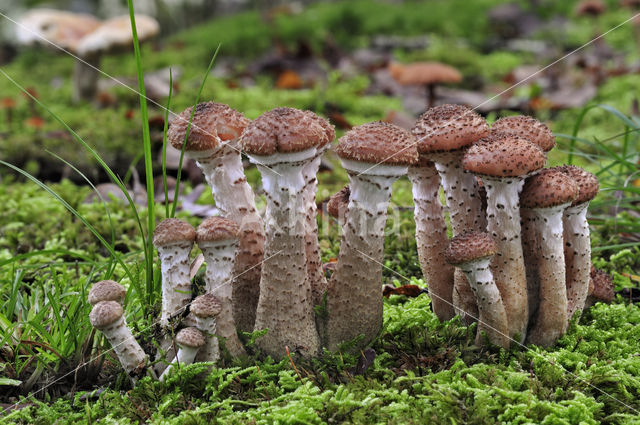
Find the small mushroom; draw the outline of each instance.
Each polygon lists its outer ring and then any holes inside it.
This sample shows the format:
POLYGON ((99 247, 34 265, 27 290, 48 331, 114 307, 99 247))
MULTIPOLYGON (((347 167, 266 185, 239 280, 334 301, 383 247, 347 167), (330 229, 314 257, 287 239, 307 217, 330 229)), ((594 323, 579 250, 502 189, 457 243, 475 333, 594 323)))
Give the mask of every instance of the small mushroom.
POLYGON ((171 317, 182 313, 191 299, 190 263, 189 258, 196 235, 195 229, 188 223, 182 220, 174 218, 168 218, 158 224, 154 232, 153 243, 157 250, 161 262, 162 284, 162 307, 160 321, 161 327, 167 327, 171 317))
POLYGON ((195 298, 190 306, 190 310, 194 318, 196 328, 202 332, 205 336, 206 343, 200 350, 196 357, 196 361, 201 361, 216 362, 220 357, 218 340, 217 336, 216 317, 222 312, 222 305, 219 299, 211 294, 204 294, 195 298))
POLYGON ((490 267, 492 257, 496 254, 498 246, 495 241, 487 232, 468 232, 457 236, 452 239, 445 253, 446 262, 454 265, 465 273, 475 297, 479 313, 479 323, 476 341, 479 345, 482 341, 482 333, 485 332, 490 342, 505 348, 509 348, 509 342, 507 316, 501 295, 495 283, 490 267))
POLYGON ((394 63, 390 63, 389 68, 391 76, 399 83, 403 85, 424 85, 426 90, 427 106, 429 108, 434 106, 436 97, 435 92, 435 85, 445 83, 457 83, 462 80, 462 76, 459 71, 452 67, 438 62, 418 62, 405 65, 394 63))
POLYGON ((592 306, 597 302, 611 303, 615 297, 614 286, 612 277, 604 271, 597 269, 592 265, 590 272, 590 279, 588 295, 585 303, 584 310, 592 306))
POLYGON ((341 138, 335 150, 348 174, 350 182, 350 196, 336 270, 330 279, 327 294, 326 347, 333 351, 338 350, 340 344, 354 339, 361 335, 365 337, 359 341, 358 347, 364 346, 373 340, 382 327, 382 303, 381 290, 384 231, 393 182, 407 173, 407 166, 417 163, 418 157, 414 139, 409 132, 391 124, 380 122, 374 122, 355 127, 341 138))
POLYGON ((529 304, 529 311, 533 316, 529 328, 528 341, 536 345, 551 346, 567 331, 567 300, 562 217, 564 211, 578 195, 578 186, 574 180, 557 168, 548 168, 526 179, 520 198, 523 233, 524 258, 527 269, 529 304))
POLYGON ((196 233, 196 241, 204 256, 207 264, 205 275, 205 287, 206 293, 216 297, 219 301, 222 309, 216 320, 217 326, 217 335, 224 339, 226 348, 233 357, 246 355, 244 348, 238 337, 232 309, 232 284, 233 278, 232 271, 234 264, 234 260, 238 243, 239 227, 234 221, 220 217, 212 217, 203 221, 198 227, 196 233))
POLYGON ((346 221, 346 216, 350 195, 350 187, 347 185, 339 191, 333 195, 332 195, 327 204, 327 213, 332 217, 336 218, 341 228, 343 228, 346 221))
POLYGON ((124 287, 118 283, 112 280, 103 280, 94 284, 88 294, 88 300, 91 305, 94 305, 101 301, 115 301, 121 304, 124 302, 126 291, 124 287))
POLYGON ((105 336, 111 345, 125 371, 134 379, 141 376, 145 372, 146 366, 147 356, 135 339, 131 331, 127 326, 124 318, 122 305, 115 301, 100 301, 94 305, 89 316, 92 326, 101 331, 105 336))
POLYGON ((528 319, 528 304, 526 275, 521 242, 521 229, 519 207, 519 195, 526 177, 543 167, 546 161, 545 153, 536 145, 524 139, 509 137, 499 137, 486 139, 471 146, 465 154, 462 163, 465 169, 472 172, 481 178, 487 193, 487 230, 498 244, 498 251, 492 261, 492 271, 504 303, 509 325, 509 335, 512 339, 518 334, 522 343, 526 335, 528 319))
POLYGON ((170 365, 165 370, 159 378, 162 382, 169 375, 175 366, 179 364, 188 365, 193 363, 199 350, 204 346, 206 342, 203 333, 194 327, 189 327, 182 329, 176 334, 175 341, 178 348, 176 356, 170 365))
POLYGON ((498 119, 491 127, 491 133, 492 137, 498 137, 509 136, 524 139, 537 145, 545 152, 549 152, 555 145, 555 137, 552 131, 543 123, 529 116, 520 115, 518 116, 509 116, 498 119))

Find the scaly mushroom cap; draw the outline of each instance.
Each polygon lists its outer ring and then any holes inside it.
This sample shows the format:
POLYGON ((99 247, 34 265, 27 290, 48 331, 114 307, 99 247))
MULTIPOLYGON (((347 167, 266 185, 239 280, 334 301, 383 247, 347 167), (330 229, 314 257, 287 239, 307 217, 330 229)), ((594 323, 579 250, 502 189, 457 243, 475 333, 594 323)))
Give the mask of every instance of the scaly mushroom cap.
POLYGON ((123 313, 123 308, 117 301, 101 301, 94 305, 92 310, 89 316, 91 324, 97 329, 101 330, 112 324, 122 317, 123 313))
POLYGON ((524 208, 548 208, 572 202, 577 198, 579 191, 578 185, 573 178, 556 168, 547 168, 526 179, 520 197, 520 205, 524 208))
POLYGON ((408 165, 415 164, 418 160, 418 154, 414 138, 408 131, 389 123, 379 121, 361 125, 353 128, 340 138, 335 150, 336 154, 343 159, 371 163, 378 163, 390 165, 408 165))
POLYGON ((443 83, 451 83, 461 82, 462 76, 459 71, 452 67, 438 62, 418 62, 406 65, 394 63, 389 65, 389 70, 392 77, 399 83, 403 85, 421 85, 443 83))
POLYGON ((418 150, 421 154, 425 153, 450 151, 464 148, 489 135, 489 128, 484 118, 466 106, 451 104, 445 104, 428 109, 418 120, 412 130, 412 134, 416 137, 418 144, 418 150))
POLYGON ((239 226, 235 221, 221 217, 211 217, 204 220, 198 227, 196 231, 196 239, 197 243, 238 239, 239 233, 239 226))
POLYGON ((159 223, 154 231, 153 244, 157 247, 179 242, 194 242, 196 237, 196 230, 188 223, 182 220, 174 218, 168 218, 159 223))
POLYGON ((112 280, 103 280, 94 284, 88 294, 88 301, 92 306, 101 301, 115 301, 119 303, 122 303, 125 297, 126 291, 124 287, 118 283, 112 280))
MULTIPOLYGON (((103 22, 99 27, 82 39, 77 48, 77 52, 82 56, 93 53, 108 51, 115 49, 132 47, 133 43, 133 34, 131 28, 130 15, 123 15, 121 16, 112 18, 103 22)), ((155 19, 149 16, 136 14, 135 16, 137 37, 140 42, 144 41, 153 37, 159 33, 159 24, 155 19)))
POLYGON ((196 316, 200 318, 205 318, 214 317, 220 314, 222 310, 222 306, 218 298, 211 294, 204 294, 195 298, 195 300, 191 303, 190 307, 190 311, 196 316))
POLYGON ((462 162, 464 168, 476 174, 498 177, 518 177, 525 176, 543 167, 546 161, 546 155, 540 147, 524 139, 509 137, 490 138, 479 141, 471 146, 464 155, 462 162))
POLYGON ((243 150, 250 154, 262 156, 272 155, 278 153, 290 153, 303 151, 310 148, 324 146, 329 136, 327 129, 321 118, 309 111, 304 111, 293 108, 279 107, 264 113, 249 124, 242 135, 240 140, 243 150))
POLYGON ((455 265, 463 264, 472 261, 493 256, 497 253, 497 244, 491 235, 485 232, 472 231, 474 232, 468 232, 458 235, 451 240, 449 246, 445 252, 445 258, 448 263, 455 265))
POLYGON ((199 348, 205 345, 206 341, 204 336, 201 331, 194 327, 188 327, 180 330, 176 335, 175 340, 177 345, 186 347, 195 348, 199 348))
MULTIPOLYGON (((215 149, 220 145, 220 141, 232 140, 238 138, 249 124, 250 122, 244 115, 224 104, 212 102, 206 102, 196 105, 185 151, 201 151, 215 149)), ((185 110, 172 121, 167 134, 167 139, 174 148, 181 150, 193 108, 189 107, 185 110)))
POLYGON ((327 211, 329 215, 335 218, 339 218, 342 214, 343 215, 349 202, 350 192, 350 188, 347 184, 343 189, 331 196, 327 204, 327 211))
POLYGON ((303 111, 309 116, 323 128, 325 132, 325 139, 319 143, 319 147, 324 146, 331 143, 335 138, 335 129, 333 125, 327 120, 321 117, 310 111, 303 111))
POLYGON ((599 189, 599 183, 597 177, 593 174, 579 167, 572 165, 566 165, 558 168, 575 180, 579 188, 579 196, 573 201, 572 206, 578 205, 582 203, 588 202, 595 198, 599 189))
POLYGON ((497 136, 508 136, 522 138, 531 142, 539 146, 543 151, 548 152, 555 146, 555 137, 550 129, 543 123, 531 117, 522 115, 520 116, 512 116, 501 118, 494 123, 491 128, 491 134, 497 136))
POLYGON ((598 301, 607 302, 612 302, 615 296, 613 281, 610 275, 603 271, 595 268, 593 265, 591 267, 589 289, 588 295, 598 301))

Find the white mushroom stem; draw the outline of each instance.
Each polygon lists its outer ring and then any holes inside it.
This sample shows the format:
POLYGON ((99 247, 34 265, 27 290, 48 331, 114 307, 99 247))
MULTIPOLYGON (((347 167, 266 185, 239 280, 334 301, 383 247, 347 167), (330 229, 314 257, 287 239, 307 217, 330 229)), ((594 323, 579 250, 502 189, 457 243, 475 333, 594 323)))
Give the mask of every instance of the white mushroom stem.
POLYGON ((538 254, 537 263, 539 282, 539 303, 537 315, 528 335, 528 342, 538 345, 545 346, 553 345, 566 331, 567 325, 567 299, 565 277, 565 265, 563 249, 563 233, 562 214, 568 204, 550 208, 534 208, 529 211, 536 216, 536 231, 538 235, 535 249, 538 254))
POLYGON ((563 215, 564 237, 564 251, 566 270, 566 287, 568 304, 567 315, 569 321, 577 311, 583 310, 587 299, 590 276, 591 253, 590 236, 590 232, 586 215, 589 202, 585 202, 577 205, 566 208, 563 215))
POLYGON ((509 344, 507 316, 501 295, 495 283, 493 275, 490 269, 491 258, 483 258, 458 265, 458 266, 466 276, 473 291, 477 302, 479 317, 479 322, 476 342, 481 344, 482 332, 486 333, 488 338, 492 343, 508 349, 509 344))
POLYGON ((174 367, 179 364, 182 365, 188 365, 193 363, 200 349, 201 348, 195 347, 191 347, 184 345, 178 345, 178 351, 173 361, 166 368, 159 378, 160 381, 164 381, 166 377, 170 374, 174 367))
POLYGON ((416 226, 416 240, 419 259, 423 274, 427 282, 434 312, 438 318, 442 321, 451 319, 455 314, 452 302, 454 268, 445 261, 444 252, 448 244, 447 230, 444 218, 442 204, 439 197, 440 177, 432 163, 425 165, 408 167, 408 176, 412 184, 413 199, 415 207, 414 214, 416 226))
POLYGON ((365 336, 357 345, 362 348, 376 337, 382 326, 382 304, 381 290, 384 231, 393 182, 408 171, 406 166, 390 165, 376 165, 342 159, 343 167, 348 171, 351 191, 337 265, 329 283, 327 309, 326 344, 329 350, 336 351, 341 343, 350 341, 361 335, 365 336))
POLYGON ((196 361, 216 362, 220 357, 218 337, 215 335, 218 333, 216 323, 216 317, 208 317, 204 318, 193 315, 194 322, 194 326, 205 335, 205 345, 199 349, 196 357, 196 361))
POLYGON ((454 307, 454 311, 456 315, 460 316, 463 324, 470 325, 475 322, 479 316, 478 306, 476 300, 471 284, 468 280, 463 271, 459 269, 454 269, 454 282, 452 300, 454 307))
POLYGON ((499 290, 502 296, 508 320, 510 337, 520 336, 520 342, 524 341, 526 334, 528 318, 528 306, 526 277, 521 240, 521 229, 519 209, 519 195, 524 183, 524 178, 519 177, 503 178, 496 178, 489 176, 481 176, 487 192, 487 229, 497 242, 498 250, 492 261, 492 271, 499 290))
POLYGON ((97 84, 100 73, 99 69, 100 67, 101 54, 97 52, 96 53, 90 54, 80 57, 75 61, 73 75, 73 90, 72 97, 74 102, 85 101, 91 101, 95 97, 97 89, 97 84))
POLYGON ((520 212, 521 216, 522 238, 523 256, 525 263, 526 274, 529 322, 533 322, 538 311, 539 303, 540 280, 539 276, 538 257, 537 247, 539 246, 539 239, 540 235, 536 228, 537 224, 537 214, 530 209, 525 208, 521 208, 520 212))
POLYGON ((137 375, 144 369, 147 359, 146 354, 136 340, 131 331, 126 324, 123 314, 118 320, 104 328, 100 329, 111 345, 113 350, 125 371, 130 375, 137 375))
POLYGON ((299 351, 305 356, 312 356, 318 353, 320 346, 319 338, 315 326, 310 281, 307 276, 307 266, 305 250, 305 232, 306 215, 303 208, 303 198, 302 193, 305 183, 302 172, 305 165, 317 155, 316 149, 312 148, 300 152, 292 153, 280 153, 268 156, 256 156, 250 155, 250 159, 258 165, 267 199, 267 206, 265 218, 267 241, 266 239, 259 300, 256 315, 255 330, 268 329, 268 334, 257 340, 257 345, 274 358, 279 359, 285 355, 286 345, 292 351, 299 351))
POLYGON ((233 220, 240 226, 240 236, 239 247, 233 272, 234 278, 232 293, 234 318, 239 329, 245 331, 252 331, 254 326, 256 309, 260 290, 259 286, 265 238, 263 222, 256 208, 254 194, 246 179, 239 149, 235 147, 238 143, 233 140, 224 142, 224 146, 213 151, 195 152, 190 152, 190 156, 196 160, 206 179, 211 189, 216 205, 220 210, 223 217, 233 220))
POLYGON ((323 270, 322 263, 318 241, 318 228, 316 218, 317 211, 316 198, 317 186, 318 182, 316 177, 318 172, 322 157, 322 153, 326 148, 321 150, 315 158, 304 166, 302 170, 303 176, 305 183, 302 194, 304 207, 306 213, 305 230, 305 249, 307 265, 307 273, 310 280, 310 284, 312 293, 313 305, 319 305, 327 288, 327 281, 323 270))
POLYGON ((161 261, 162 285, 162 306, 160 322, 161 326, 166 327, 171 317, 182 313, 191 299, 191 290, 190 267, 189 255, 193 244, 192 242, 180 242, 157 247, 159 257, 161 261))
POLYGON ((225 240, 219 241, 198 242, 198 246, 202 250, 207 266, 205 272, 205 289, 206 293, 212 294, 220 301, 222 309, 216 319, 217 335, 224 339, 225 346, 231 355, 235 357, 246 355, 245 349, 238 337, 232 309, 232 271, 234 264, 234 258, 237 247, 236 241, 225 240))

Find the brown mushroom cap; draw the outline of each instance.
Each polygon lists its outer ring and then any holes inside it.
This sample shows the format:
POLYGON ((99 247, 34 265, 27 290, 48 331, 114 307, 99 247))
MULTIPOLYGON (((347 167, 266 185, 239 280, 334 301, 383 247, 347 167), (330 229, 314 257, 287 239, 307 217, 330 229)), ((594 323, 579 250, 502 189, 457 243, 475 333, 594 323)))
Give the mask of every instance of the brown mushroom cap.
POLYGON ((547 168, 526 179, 520 197, 520 203, 523 208, 548 208, 572 202, 577 198, 579 191, 578 185, 573 178, 556 168, 547 168))
POLYGON ((98 329, 102 329, 112 324, 122 317, 123 313, 123 308, 117 301, 101 301, 93 306, 89 316, 92 326, 98 329))
POLYGON ((239 226, 235 221, 221 217, 211 217, 204 220, 198 227, 196 231, 196 239, 198 243, 205 242, 229 240, 233 240, 238 238, 239 230, 239 226))
POLYGON ((332 195, 327 204, 327 211, 329 215, 335 218, 339 218, 341 215, 341 211, 344 212, 347 205, 348 205, 350 196, 350 187, 347 185, 339 191, 333 195, 332 195))
POLYGON ((589 295, 599 301, 608 302, 612 302, 615 296, 613 281, 610 275, 603 271, 595 268, 592 264, 591 268, 589 288, 589 295))
POLYGON ((321 117, 310 111, 303 111, 306 113, 324 129, 325 133, 325 137, 318 146, 324 146, 331 143, 335 138, 335 129, 333 125, 326 119, 321 117))
MULTIPOLYGON (((239 137, 248 125, 250 121, 239 112, 224 104, 212 102, 206 102, 196 105, 185 151, 201 151, 214 149, 219 146, 221 140, 231 140, 239 137)), ((183 144, 193 107, 188 107, 172 121, 167 134, 167 139, 175 149, 181 149, 183 144)))
POLYGON ((24 44, 39 43, 47 46, 49 41, 60 47, 74 51, 83 38, 100 26, 100 21, 94 16, 44 8, 42 9, 34 9, 26 13, 20 20, 20 24, 17 29, 16 34, 19 43, 24 44))
POLYGON ((118 283, 112 280, 103 280, 94 284, 88 294, 88 302, 93 305, 101 301, 115 301, 122 304, 126 294, 126 291, 124 287, 118 283))
POLYGON ((417 62, 405 65, 394 63, 390 64, 389 69, 391 75, 397 82, 403 85, 422 85, 442 83, 456 83, 461 81, 462 77, 459 71, 452 67, 438 62, 417 62))
POLYGON ((572 206, 573 206, 590 201, 596 197, 599 189, 599 183, 597 177, 593 174, 579 167, 572 165, 566 165, 558 168, 575 180, 579 188, 579 196, 573 201, 572 206))
POLYGON ((521 115, 519 116, 510 116, 499 119, 491 126, 491 134, 498 136, 508 136, 522 138, 527 140, 539 146, 543 151, 548 152, 555 146, 555 137, 550 129, 543 123, 531 117, 521 115))
POLYGON ((336 154, 341 158, 349 160, 371 163, 380 163, 390 165, 410 165, 418 162, 418 153, 413 136, 406 130, 388 123, 378 121, 361 125, 353 128, 340 138, 335 150, 336 154))
POLYGON ((187 347, 194 348, 198 348, 204 346, 206 342, 205 338, 201 331, 194 327, 189 327, 181 329, 177 334, 175 338, 176 344, 187 347))
POLYGON ((412 130, 412 134, 417 138, 418 150, 421 154, 425 153, 449 151, 460 149, 470 145, 479 140, 489 135, 489 128, 484 118, 471 109, 463 105, 445 104, 428 109, 418 120, 412 130))
POLYGON ((188 223, 182 220, 174 218, 168 218, 159 223, 154 231, 153 244, 157 247, 179 242, 191 242, 195 241, 196 235, 196 230, 188 223))
POLYGON ((502 177, 520 177, 525 176, 543 167, 546 161, 546 156, 540 147, 524 139, 509 137, 502 137, 498 138, 488 138, 478 142, 471 146, 464 155, 462 163, 465 169, 474 173, 487 176, 502 177))
POLYGON ((458 235, 451 240, 449 246, 445 252, 445 259, 449 264, 457 265, 484 258, 490 257, 496 254, 498 248, 496 243, 492 236, 485 232, 473 231, 458 235))
POLYGON ((242 135, 240 141, 243 149, 249 154, 264 156, 280 153, 290 153, 303 151, 313 147, 323 146, 327 143, 328 132, 321 118, 309 111, 303 111, 295 108, 279 107, 266 112, 249 124, 242 135))
POLYGON ((214 317, 220 314, 222 306, 218 298, 211 294, 204 294, 195 298, 195 300, 191 303, 190 307, 190 311, 196 316, 201 318, 205 318, 214 317))
POLYGON ((576 7, 576 14, 579 16, 591 16, 595 17, 600 15, 606 11, 606 5, 603 1, 599 0, 582 0, 576 7))

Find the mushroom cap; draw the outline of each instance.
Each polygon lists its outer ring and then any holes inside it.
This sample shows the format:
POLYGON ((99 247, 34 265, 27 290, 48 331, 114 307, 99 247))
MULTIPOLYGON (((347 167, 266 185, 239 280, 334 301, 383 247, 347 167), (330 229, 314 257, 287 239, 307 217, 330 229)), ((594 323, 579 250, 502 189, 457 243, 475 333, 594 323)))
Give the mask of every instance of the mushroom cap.
POLYGON ((599 183, 597 177, 593 174, 577 166, 571 165, 566 165, 558 168, 575 180, 579 188, 579 193, 577 198, 573 201, 572 206, 578 205, 582 203, 588 202, 595 198, 599 190, 599 183))
POLYGON ((463 168, 476 174, 497 177, 520 177, 525 176, 543 167, 546 161, 546 156, 540 147, 524 139, 509 137, 490 138, 475 143, 469 148, 462 159, 463 168))
POLYGON ((327 131, 320 118, 312 112, 286 107, 279 107, 266 112, 257 118, 248 125, 240 139, 243 150, 250 154, 262 156, 273 155, 277 153, 290 153, 303 151, 313 147, 324 146, 327 142, 327 131))
POLYGON ((190 311, 196 316, 200 318, 208 318, 217 316, 221 312, 222 306, 220 300, 212 294, 204 294, 195 298, 195 300, 191 303, 190 307, 190 311))
POLYGON ((431 108, 421 115, 412 130, 412 134, 416 137, 418 150, 421 153, 450 151, 464 148, 489 135, 489 128, 484 118, 466 106, 453 104, 446 104, 431 108))
POLYGON ((343 159, 371 163, 378 163, 390 165, 408 165, 415 164, 418 160, 418 154, 414 138, 409 131, 388 123, 379 121, 364 124, 353 128, 340 138, 335 150, 336 154, 343 159))
POLYGON ((122 304, 126 294, 126 291, 124 287, 118 283, 112 280, 103 280, 94 284, 88 294, 88 301, 92 306, 101 301, 115 301, 122 304))
POLYGON ((350 194, 350 186, 347 185, 335 194, 331 196, 327 204, 327 211, 329 215, 335 218, 339 218, 341 215, 341 211, 344 211, 349 202, 350 194))
POLYGON ((548 152, 555 146, 555 137, 550 129, 543 123, 529 116, 519 115, 521 116, 512 116, 500 118, 491 126, 491 135, 517 137, 525 139, 539 146, 543 151, 548 152))
POLYGON ((325 133, 325 139, 320 142, 319 146, 324 146, 331 143, 335 138, 336 135, 334 126, 326 119, 317 115, 310 111, 303 111, 305 112, 324 129, 325 133))
POLYGON ((391 62, 389 69, 391 76, 399 83, 403 85, 422 85, 442 83, 459 82, 463 79, 460 72, 451 66, 436 62, 417 62, 405 65, 391 62))
POLYGON ((576 14, 579 16, 598 16, 606 11, 606 5, 603 1, 599 0, 582 0, 576 7, 576 14))
POLYGON ((233 240, 238 239, 239 231, 239 226, 235 221, 221 217, 216 216, 205 219, 197 228, 196 233, 196 239, 197 243, 214 241, 233 240))
POLYGON ((123 308, 117 301, 101 301, 93 306, 89 316, 92 326, 98 329, 103 329, 112 324, 121 318, 123 314, 123 308))
MULTIPOLYGON (((250 122, 244 115, 225 104, 210 102, 204 102, 196 105, 185 150, 190 151, 198 151, 211 150, 217 148, 223 140, 229 140, 238 139, 250 122)), ((182 149, 193 107, 189 107, 173 119, 167 133, 167 139, 175 149, 182 149)))
POLYGON ((193 348, 199 348, 203 346, 206 342, 203 333, 194 327, 188 327, 180 330, 176 335, 175 340, 177 345, 193 348))
POLYGON ((458 265, 476 260, 490 257, 496 254, 498 249, 497 243, 489 233, 477 231, 473 231, 460 234, 453 238, 445 252, 445 259, 449 264, 458 265))
POLYGON ((47 45, 51 42, 65 49, 70 49, 76 51, 77 46, 84 37, 100 26, 100 21, 92 15, 74 13, 51 9, 35 9, 26 13, 21 19, 16 31, 16 35, 17 39, 20 44, 32 44, 36 43, 47 45))
POLYGON ((196 230, 188 223, 182 220, 175 218, 168 218, 159 223, 156 227, 154 233, 153 242, 154 246, 158 247, 178 242, 194 242, 196 237, 196 230))
POLYGON ((579 187, 575 180, 558 168, 548 168, 542 170, 526 179, 520 197, 520 205, 524 208, 548 208, 572 202, 577 198, 579 191, 579 187))
POLYGON ((597 300, 605 302, 612 302, 615 296, 613 280, 610 275, 603 271, 595 268, 592 264, 591 269, 589 287, 589 295, 597 300))
MULTIPOLYGON (((122 15, 105 21, 91 33, 84 37, 77 47, 77 51, 80 56, 89 54, 108 51, 119 48, 132 47, 133 43, 133 35, 131 27, 130 15, 122 15)), ((147 15, 135 14, 137 38, 141 42, 154 37, 159 33, 159 23, 153 18, 147 15)))

